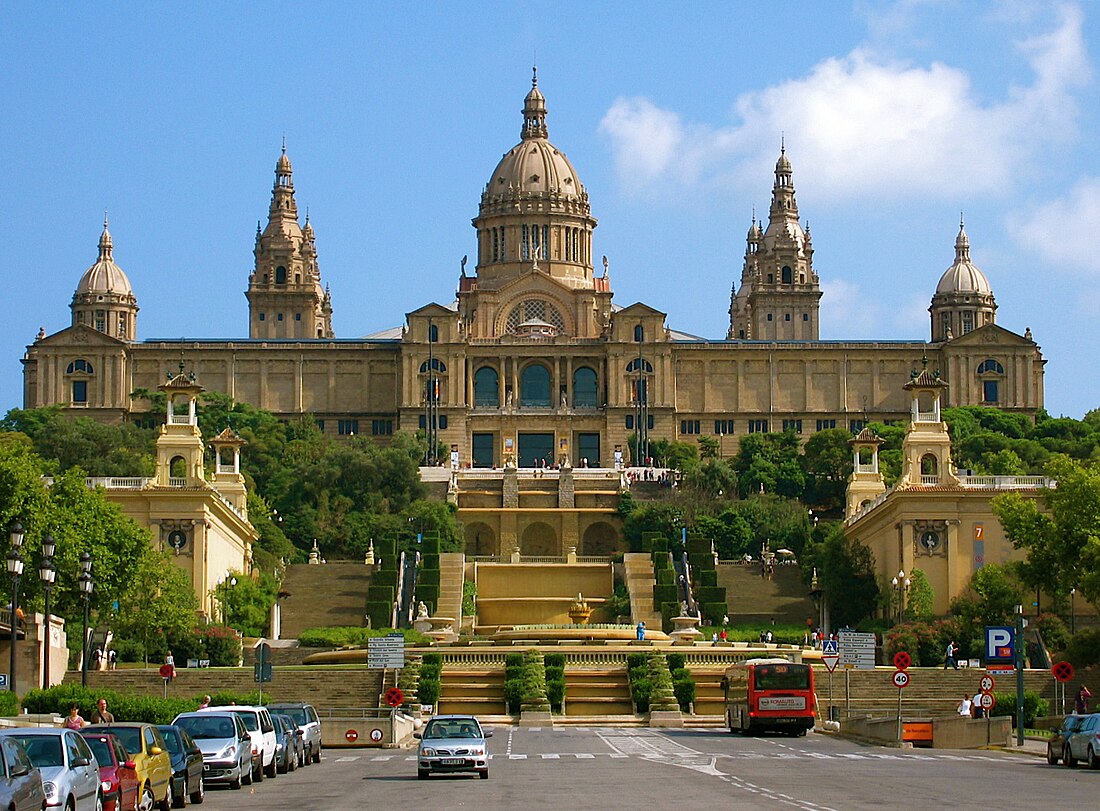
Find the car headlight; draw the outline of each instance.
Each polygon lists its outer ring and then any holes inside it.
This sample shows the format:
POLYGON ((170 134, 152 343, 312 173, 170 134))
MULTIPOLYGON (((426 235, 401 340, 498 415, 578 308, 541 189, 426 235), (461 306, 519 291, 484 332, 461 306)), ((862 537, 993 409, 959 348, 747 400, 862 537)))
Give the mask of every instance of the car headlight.
POLYGON ((485 752, 484 747, 470 748, 470 754, 474 756, 484 756, 485 752))
POLYGON ((101 782, 101 790, 106 793, 110 792, 112 788, 111 782, 105 780, 101 782))
POLYGON ((51 800, 57 796, 57 785, 51 781, 43 781, 43 790, 47 800, 53 801, 51 800))
POLYGON ((233 743, 225 747, 218 755, 218 759, 235 759, 237 752, 236 747, 233 743))
POLYGON ((421 756, 426 757, 434 757, 436 753, 434 749, 430 748, 422 748, 420 754, 421 756))

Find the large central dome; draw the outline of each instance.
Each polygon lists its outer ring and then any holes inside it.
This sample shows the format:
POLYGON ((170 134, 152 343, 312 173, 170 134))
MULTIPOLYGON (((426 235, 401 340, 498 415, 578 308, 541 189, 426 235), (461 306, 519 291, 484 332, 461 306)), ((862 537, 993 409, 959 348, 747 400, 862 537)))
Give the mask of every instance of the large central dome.
POLYGON ((482 201, 482 207, 513 200, 520 195, 548 195, 554 200, 587 202, 587 194, 568 158, 549 141, 546 123, 546 100, 538 88, 536 75, 532 82, 532 88, 525 99, 520 143, 503 155, 486 185, 482 201))

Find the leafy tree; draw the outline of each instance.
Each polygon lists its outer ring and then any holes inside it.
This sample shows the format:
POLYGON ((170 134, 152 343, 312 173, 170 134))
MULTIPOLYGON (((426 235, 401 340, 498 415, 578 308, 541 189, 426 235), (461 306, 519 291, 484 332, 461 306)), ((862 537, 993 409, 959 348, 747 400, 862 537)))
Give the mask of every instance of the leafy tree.
POLYGON ((623 535, 631 551, 644 551, 642 539, 645 533, 656 532, 669 539, 678 538, 683 524, 683 515, 682 508, 672 503, 663 502, 655 503, 637 504, 623 519, 623 535))
POLYGON ((46 467, 47 472, 62 472, 76 466, 82 467, 89 476, 151 476, 154 468, 154 431, 127 424, 106 424, 84 417, 74 417, 59 405, 47 408, 26 410, 12 409, 0 423, 0 431, 19 431, 29 437, 36 452, 49 463, 46 467))
POLYGON ((909 592, 906 598, 906 615, 913 620, 928 621, 934 616, 934 591, 925 573, 920 569, 914 569, 909 576, 910 582, 909 592))
POLYGON ((119 613, 114 623, 122 637, 140 641, 148 655, 154 644, 173 636, 183 636, 193 629, 199 605, 187 573, 173 564, 168 554, 148 548, 141 557, 129 585, 119 598, 119 613))
POLYGON ((699 447, 699 455, 701 459, 710 459, 719 457, 720 444, 719 440, 711 436, 699 436, 697 440, 699 447))
POLYGON ((852 472, 852 451, 849 443, 851 436, 849 432, 843 429, 837 428, 815 432, 806 442, 803 448, 804 467, 810 478, 813 496, 816 503, 827 510, 842 510, 848 480, 852 472))
POLYGON ((723 496, 733 495, 736 491, 737 480, 736 475, 724 460, 711 457, 705 459, 700 463, 692 467, 684 473, 681 484, 684 489, 692 491, 698 497, 709 500, 723 496))
POLYGON ((815 567, 834 624, 839 627, 849 626, 854 627, 862 620, 872 614, 879 602, 880 592, 876 577, 874 556, 868 547, 857 540, 845 538, 842 523, 836 522, 824 529, 824 540, 807 547, 802 556, 803 573, 806 578, 815 567))
POLYGON ((1046 472, 1058 482, 1057 487, 1043 491, 1040 500, 1050 514, 1044 514, 1034 500, 1012 493, 997 496, 991 504, 1014 548, 1026 550, 1028 558, 1017 568, 1022 581, 1031 588, 1043 588, 1056 594, 1066 594, 1072 587, 1095 608, 1100 609, 1100 468, 1094 463, 1084 464, 1062 456, 1052 458, 1046 472))

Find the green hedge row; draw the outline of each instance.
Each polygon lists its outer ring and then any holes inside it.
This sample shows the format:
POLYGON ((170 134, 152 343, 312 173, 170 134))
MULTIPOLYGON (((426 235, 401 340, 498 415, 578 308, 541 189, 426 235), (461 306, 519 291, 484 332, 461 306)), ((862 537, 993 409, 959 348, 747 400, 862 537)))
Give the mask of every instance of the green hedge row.
POLYGON ((441 687, 442 657, 437 653, 427 653, 423 656, 420 666, 417 691, 418 701, 422 704, 436 705, 439 698, 441 687))
MULTIPOLYGON (((1048 715, 1048 701, 1044 699, 1034 690, 1024 690, 1024 728, 1033 728, 1036 717, 1048 715)), ((1004 692, 998 691, 994 693, 995 705, 990 712, 990 716, 1011 716, 1013 720, 1013 727, 1017 726, 1017 698, 1015 692, 1004 692)))
POLYGON ((440 589, 438 585, 426 585, 418 584, 416 588, 416 599, 425 603, 428 609, 429 613, 434 615, 438 602, 440 589))
POLYGON ((440 582, 440 570, 438 567, 430 568, 422 566, 419 572, 417 580, 418 588, 423 585, 439 587, 440 582))
POLYGON ((700 587, 717 587, 717 571, 714 569, 705 569, 699 572, 700 587))
POLYGON ((565 661, 565 655, 560 653, 545 654, 544 660, 545 666, 547 695, 550 703, 552 712, 563 713, 566 690, 564 673, 565 661))
POLYGON ((433 532, 431 533, 423 533, 421 541, 421 551, 423 556, 432 555, 439 556, 441 543, 439 532, 433 532))
POLYGON ((695 598, 698 603, 712 603, 725 602, 726 592, 724 587, 712 586, 701 586, 695 590, 695 598))
POLYGON ((366 615, 369 619, 372 627, 380 628, 384 628, 390 625, 392 621, 392 600, 368 600, 366 606, 366 615))
POLYGON ((670 568, 665 568, 663 569, 657 569, 655 572, 657 585, 675 585, 675 572, 670 568))
POLYGON ((505 667, 504 694, 507 711, 512 714, 516 714, 520 712, 523 695, 523 677, 524 671, 523 654, 517 653, 511 653, 506 656, 505 667))
MULTIPOLYGON (((195 710, 203 700, 201 693, 189 699, 124 694, 109 690, 92 690, 76 685, 63 684, 45 690, 37 689, 29 691, 22 699, 22 709, 27 713, 67 715, 71 704, 77 704, 83 717, 89 720, 99 698, 106 698, 110 710, 118 721, 131 721, 158 724, 168 724, 180 713, 195 710)), ((242 693, 222 692, 211 695, 211 705, 218 706, 231 704, 246 705, 259 703, 260 697, 258 692, 242 693)), ((270 696, 265 696, 265 703, 270 696)))
POLYGON ((382 569, 372 574, 369 587, 388 587, 396 590, 397 580, 397 574, 396 570, 388 569, 382 569))
MULTIPOLYGON (((649 653, 634 653, 627 656, 628 674, 632 698, 637 712, 644 713, 649 711, 650 697, 654 688, 653 681, 649 671, 649 653)), ((681 711, 689 712, 696 695, 696 684, 689 670, 684 667, 684 655, 676 653, 666 654, 666 659, 672 680, 674 694, 681 711)))

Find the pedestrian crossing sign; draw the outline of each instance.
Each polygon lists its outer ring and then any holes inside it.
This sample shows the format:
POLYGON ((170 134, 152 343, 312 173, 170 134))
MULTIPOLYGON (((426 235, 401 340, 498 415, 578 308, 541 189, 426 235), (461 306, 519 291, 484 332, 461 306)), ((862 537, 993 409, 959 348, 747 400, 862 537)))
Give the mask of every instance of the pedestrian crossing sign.
POLYGON ((837 640, 827 639, 822 642, 822 651, 823 655, 839 655, 839 644, 837 640))

